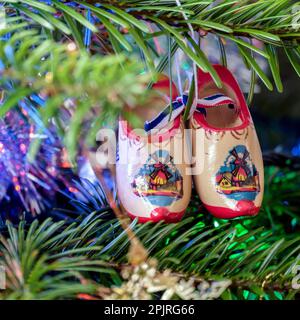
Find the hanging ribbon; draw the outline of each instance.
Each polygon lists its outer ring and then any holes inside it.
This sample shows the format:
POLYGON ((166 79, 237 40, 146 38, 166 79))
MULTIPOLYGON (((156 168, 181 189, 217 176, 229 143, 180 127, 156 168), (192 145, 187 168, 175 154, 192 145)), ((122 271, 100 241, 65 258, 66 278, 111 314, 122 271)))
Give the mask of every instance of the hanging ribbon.
POLYGON ((169 105, 153 119, 150 121, 146 121, 144 125, 145 132, 149 132, 154 129, 161 129, 165 127, 169 122, 174 121, 176 117, 180 115, 183 111, 184 110, 188 100, 188 96, 187 94, 183 94, 183 95, 177 98, 176 99, 176 100, 172 102, 172 106, 169 105))
MULTIPOLYGON (((184 93, 183 95, 177 98, 172 103, 172 107, 168 106, 162 111, 153 119, 144 123, 144 128, 147 133, 151 133, 152 130, 155 129, 159 130, 163 128, 169 123, 173 121, 180 115, 184 112, 188 99, 188 94, 184 93)), ((205 114, 205 109, 215 107, 227 105, 231 105, 235 106, 236 104, 233 99, 221 93, 217 93, 197 100, 195 100, 194 106, 190 110, 189 119, 193 114, 195 112, 205 114)))
POLYGON ((198 100, 197 102, 196 109, 197 110, 200 108, 208 108, 226 105, 228 104, 232 104, 235 105, 235 103, 231 98, 220 93, 216 93, 218 94, 211 95, 198 100))

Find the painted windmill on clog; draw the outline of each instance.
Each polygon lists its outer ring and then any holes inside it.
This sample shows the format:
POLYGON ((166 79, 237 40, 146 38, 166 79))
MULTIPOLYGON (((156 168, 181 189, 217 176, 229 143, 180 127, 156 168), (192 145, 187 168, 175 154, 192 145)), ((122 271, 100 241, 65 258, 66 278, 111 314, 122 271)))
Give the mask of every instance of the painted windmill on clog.
POLYGON ((247 164, 247 158, 249 157, 249 153, 246 149, 242 157, 239 156, 235 148, 230 152, 232 154, 235 159, 234 161, 234 165, 235 167, 233 171, 232 169, 232 180, 234 184, 235 182, 235 186, 242 186, 242 185, 247 179, 251 174, 251 172, 247 164))
POLYGON ((160 196, 169 196, 181 198, 182 196, 182 178, 178 170, 174 164, 172 158, 167 151, 163 150, 158 150, 158 151, 150 155, 146 163, 139 171, 139 172, 135 178, 132 185, 135 189, 135 193, 141 195, 141 192, 145 196, 151 196, 155 195, 160 196), (141 185, 138 183, 142 180, 144 185, 140 189, 141 185))
POLYGON ((260 189, 259 181, 258 177, 258 173, 255 167, 252 163, 250 158, 250 154, 244 146, 242 152, 238 152, 237 148, 233 148, 230 152, 231 158, 229 165, 226 170, 221 173, 223 174, 217 176, 217 181, 218 185, 217 187, 218 191, 222 193, 229 194, 239 192, 258 192, 260 189))

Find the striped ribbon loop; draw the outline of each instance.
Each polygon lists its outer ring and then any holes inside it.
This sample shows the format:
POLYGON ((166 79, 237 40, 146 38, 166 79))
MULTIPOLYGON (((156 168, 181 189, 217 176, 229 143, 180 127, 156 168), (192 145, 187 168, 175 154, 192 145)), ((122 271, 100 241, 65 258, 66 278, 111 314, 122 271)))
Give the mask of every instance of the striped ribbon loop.
POLYGON ((155 129, 159 129, 158 130, 163 128, 170 122, 176 119, 176 117, 180 115, 184 110, 186 106, 188 100, 188 96, 185 92, 182 96, 176 98, 176 100, 172 102, 172 107, 168 106, 162 111, 153 119, 145 122, 144 127, 145 130, 148 134, 151 130, 155 129))
MULTIPOLYGON (((183 95, 177 98, 172 103, 172 107, 168 106, 162 111, 153 119, 144 123, 144 128, 147 133, 151 133, 154 128, 159 130, 163 128, 170 122, 174 121, 179 115, 183 113, 186 107, 188 100, 188 94, 184 93, 183 95)), ((199 99, 196 104, 194 103, 190 110, 189 119, 193 114, 194 112, 201 113, 205 113, 205 109, 220 106, 227 105, 236 105, 235 101, 229 97, 220 93, 212 95, 199 99)))
POLYGON ((235 102, 231 98, 220 93, 218 93, 199 99, 198 99, 196 108, 198 109, 201 108, 207 108, 221 106, 229 104, 231 104, 235 105, 235 102))

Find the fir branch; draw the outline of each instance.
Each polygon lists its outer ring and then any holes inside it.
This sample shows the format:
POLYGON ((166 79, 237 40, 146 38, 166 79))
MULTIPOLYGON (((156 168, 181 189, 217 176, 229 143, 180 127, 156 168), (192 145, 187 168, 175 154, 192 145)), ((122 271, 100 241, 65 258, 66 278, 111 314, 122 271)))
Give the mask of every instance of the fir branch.
MULTIPOLYGON (((84 50, 78 49, 73 41, 62 45, 46 38, 35 29, 27 29, 28 23, 10 24, 2 33, 11 33, 11 38, 9 42, 0 42, 0 58, 3 64, 0 82, 5 93, 5 98, 1 108, 0 115, 3 115, 25 98, 29 98, 33 94, 39 94, 45 101, 45 107, 38 110, 45 125, 54 117, 58 120, 58 115, 65 109, 70 116, 66 123, 57 123, 64 131, 64 139, 69 152, 70 160, 73 161, 78 150, 79 135, 84 135, 88 143, 94 142, 94 136, 90 139, 90 134, 98 131, 102 126, 104 119, 107 123, 115 120, 118 115, 123 112, 124 105, 135 107, 145 96, 144 86, 148 76, 139 74, 140 65, 124 56, 92 56, 84 50), (6 84, 13 83, 13 89, 6 84), (94 114, 99 114, 101 121, 94 114), (90 126, 85 125, 89 119, 90 126), (18 41, 23 38, 22 42, 18 41)), ((37 148, 39 140, 36 140, 32 150, 32 156, 37 148)))
MULTIPOLYGON (((44 299, 75 297, 83 293, 96 294, 99 287, 107 284, 116 285, 121 283, 118 273, 127 268, 126 257, 129 240, 117 221, 106 221, 100 216, 93 214, 69 226, 62 222, 53 222, 48 219, 40 225, 35 221, 27 231, 24 223, 19 224, 18 231, 8 223, 8 236, 1 236, 1 264, 7 269, 7 290, 3 293, 5 297, 44 299), (95 279, 94 272, 100 276, 95 279)), ((184 220, 177 224, 170 225, 156 224, 137 225, 134 221, 131 226, 142 242, 148 249, 152 257, 157 258, 161 269, 172 268, 174 276, 178 276, 186 279, 193 277, 195 281, 201 283, 204 279, 208 282, 231 278, 232 284, 229 288, 232 293, 237 289, 250 290, 257 295, 259 287, 262 296, 266 298, 272 289, 288 294, 290 288, 288 284, 293 276, 291 266, 297 263, 297 256, 299 249, 300 237, 294 237, 293 241, 288 241, 281 239, 276 251, 274 245, 279 242, 269 233, 262 236, 264 230, 260 229, 249 231, 243 235, 237 235, 234 226, 209 229, 200 226, 198 217, 187 216, 184 220), (294 253, 287 260, 287 250, 294 253), (263 265, 264 271, 258 271, 263 265)))
MULTIPOLYGON (((110 46, 105 51, 110 52, 112 47, 118 53, 123 50, 128 51, 132 49, 122 33, 128 34, 141 49, 146 59, 148 69, 153 72, 154 68, 149 41, 151 38, 151 34, 144 23, 146 21, 156 24, 161 30, 160 36, 169 34, 174 40, 187 39, 191 26, 195 32, 203 34, 211 33, 234 42, 240 47, 246 47, 253 51, 257 51, 254 46, 250 46, 246 38, 256 38, 269 46, 261 52, 268 60, 274 79, 279 91, 281 91, 280 78, 278 67, 274 68, 274 58, 273 54, 275 47, 284 48, 289 59, 296 72, 299 73, 299 43, 300 39, 299 26, 299 6, 288 0, 236 1, 205 1, 181 0, 181 7, 178 7, 176 1, 154 2, 149 0, 139 1, 77 1, 70 3, 56 0, 49 4, 40 5, 38 1, 30 1, 30 7, 27 1, 7 1, 4 6, 8 13, 25 16, 43 28, 49 29, 52 33, 54 29, 71 34, 80 46, 84 48, 84 43, 80 35, 81 31, 78 25, 95 32, 99 38, 104 39, 108 33, 110 46), (93 24, 84 16, 88 8, 98 21, 93 24), (60 18, 53 18, 50 13, 53 8, 62 14, 60 18), (38 10, 43 17, 37 16, 31 9, 38 10), (187 20, 183 20, 183 11, 187 20), (104 25, 104 29, 100 25, 104 25)), ((263 81, 270 90, 272 87, 266 77, 259 71, 254 63, 249 62, 247 50, 243 49, 239 52, 248 62, 253 70, 263 81)), ((204 60, 191 54, 189 46, 180 41, 180 47, 191 59, 196 61, 199 68, 203 69, 206 64, 204 60)), ((209 67, 208 72, 212 72, 209 67)), ((217 84, 219 79, 215 79, 217 84)))

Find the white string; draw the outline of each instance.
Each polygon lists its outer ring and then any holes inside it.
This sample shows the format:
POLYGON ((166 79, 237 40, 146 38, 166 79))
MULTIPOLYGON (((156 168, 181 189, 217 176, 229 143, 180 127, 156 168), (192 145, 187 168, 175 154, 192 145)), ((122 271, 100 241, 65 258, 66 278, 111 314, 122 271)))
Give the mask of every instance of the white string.
MULTIPOLYGON (((197 75, 197 66, 195 62, 193 60, 193 69, 195 85, 195 100, 198 101, 198 92, 197 75)), ((192 26, 190 23, 187 23, 188 26, 191 33, 192 39, 197 43, 193 27, 192 26)), ((178 7, 182 9, 182 6, 180 0, 176 0, 176 3, 178 7)), ((188 21, 188 18, 184 12, 182 12, 182 14, 185 20, 188 21)), ((191 49, 196 53, 194 48, 191 49)))
POLYGON ((179 90, 181 96, 183 93, 182 82, 181 78, 180 69, 178 63, 179 62, 178 57, 178 53, 180 52, 176 51, 175 56, 175 62, 177 77, 178 86, 178 90, 179 90))

